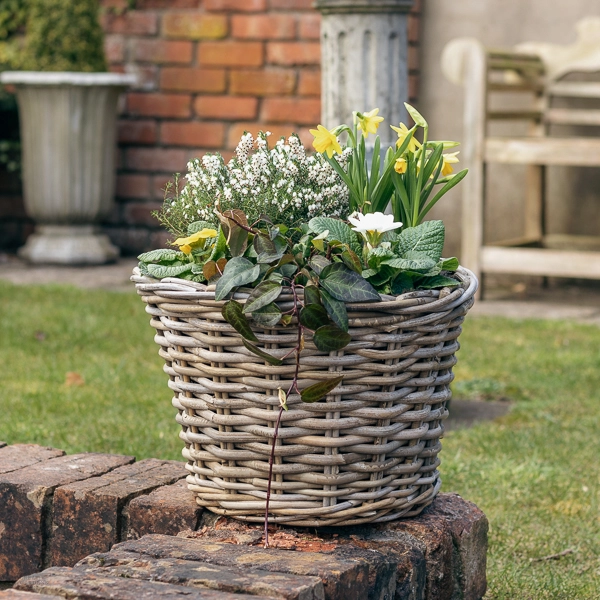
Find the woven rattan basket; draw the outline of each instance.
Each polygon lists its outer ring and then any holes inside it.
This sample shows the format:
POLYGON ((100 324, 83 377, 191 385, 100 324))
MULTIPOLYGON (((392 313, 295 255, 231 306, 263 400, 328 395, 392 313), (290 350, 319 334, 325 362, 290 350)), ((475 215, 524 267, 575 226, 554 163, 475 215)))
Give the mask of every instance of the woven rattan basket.
MULTIPOLYGON (((308 340, 301 356, 300 387, 343 374, 343 382, 324 400, 308 405, 297 396, 291 396, 278 433, 270 499, 270 521, 301 526, 337 526, 386 521, 419 514, 435 497, 441 484, 437 468, 450 385, 461 326, 477 288, 477 280, 471 272, 462 268, 456 273, 462 284, 459 288, 413 292, 379 303, 347 304, 352 342, 340 352, 323 353, 308 340)), ((204 285, 179 279, 156 280, 141 276, 137 268, 132 279, 147 308, 174 395, 189 474, 187 480, 200 505, 214 512, 247 521, 263 522, 272 442, 279 406, 278 387, 286 389, 295 369, 293 356, 276 368, 245 349, 238 334, 221 316, 221 305, 204 285)), ((272 329, 254 329, 262 347, 279 358, 296 345, 296 331, 278 325, 272 329)), ((283 310, 288 299, 283 293, 277 301, 283 310)), ((247 295, 237 293, 236 298, 242 301, 247 295)))

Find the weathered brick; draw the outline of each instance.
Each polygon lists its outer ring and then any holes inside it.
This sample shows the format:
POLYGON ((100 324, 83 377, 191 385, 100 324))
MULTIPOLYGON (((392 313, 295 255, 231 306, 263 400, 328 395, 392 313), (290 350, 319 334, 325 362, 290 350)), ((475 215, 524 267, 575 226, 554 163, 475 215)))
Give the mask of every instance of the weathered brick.
POLYGON ((134 90, 152 91, 156 90, 158 86, 159 68, 157 65, 150 65, 146 64, 142 65, 131 63, 127 65, 127 72, 136 76, 136 83, 130 87, 134 90))
POLYGON ((317 71, 303 69, 299 74, 298 93, 301 96, 321 96, 321 70, 315 70, 317 71))
POLYGON ((227 141, 227 148, 235 148, 239 142, 242 135, 247 131, 251 133, 255 136, 261 131, 267 132, 271 132, 270 143, 271 147, 281 137, 288 137, 297 129, 291 124, 281 125, 283 124, 271 124, 251 122, 233 123, 229 129, 227 141))
POLYGON ((258 99, 254 97, 228 96, 199 96, 194 103, 194 110, 197 115, 204 118, 211 117, 226 120, 255 119, 257 115, 258 105, 258 99))
POLYGON ((296 73, 292 70, 270 70, 233 70, 230 74, 230 93, 240 95, 247 95, 264 96, 292 94, 295 88, 296 82, 296 73))
POLYGON ((155 35, 158 30, 158 17, 156 13, 151 13, 146 11, 132 10, 128 10, 119 15, 112 12, 108 11, 103 12, 101 21, 104 31, 110 33, 121 33, 129 36, 134 35, 155 35))
POLYGON ((109 63, 122 63, 125 59, 125 41, 123 35, 106 35, 104 39, 104 50, 106 58, 109 63))
POLYGON ((419 92, 419 75, 409 75, 408 80, 408 84, 409 98, 414 101, 418 98, 419 92))
POLYGON ((314 0, 269 0, 270 9, 304 10, 314 10, 313 3, 314 5, 314 0))
POLYGON ((116 545, 115 550, 133 553, 156 558, 177 558, 183 560, 200 561, 222 566, 256 568, 270 572, 319 577, 323 581, 327 599, 332 600, 348 600, 348 598, 367 598, 368 578, 368 566, 363 561, 355 559, 339 559, 331 554, 312 552, 299 552, 292 554, 279 550, 249 547, 190 539, 157 535, 148 535, 138 540, 125 542, 116 545))
POLYGON ((193 43, 189 41, 169 41, 157 39, 137 39, 133 41, 133 56, 135 60, 143 62, 148 62, 160 64, 187 64, 191 62, 192 58, 193 43))
MULTIPOLYGON (((173 183, 173 170, 171 173, 162 175, 159 174, 154 176, 152 179, 152 190, 154 199, 164 200, 165 195, 168 184, 173 183)), ((182 171, 183 167, 178 167, 178 172, 182 171)), ((185 167, 185 163, 183 166, 185 167)))
POLYGON ((267 63, 276 65, 287 66, 312 65, 319 65, 321 60, 320 44, 315 42, 267 42, 267 63))
POLYGON ((157 248, 150 242, 151 236, 150 231, 146 228, 134 228, 130 227, 122 228, 106 228, 105 226, 104 231, 109 237, 112 243, 121 249, 123 254, 135 256, 139 254, 157 248))
POLYGON ((198 63, 204 66, 257 67, 262 66, 264 58, 264 50, 262 42, 243 42, 225 41, 223 42, 201 42, 198 47, 198 63))
POLYGON ((407 18, 407 29, 408 39, 409 43, 418 43, 420 36, 420 21, 419 17, 414 14, 409 14, 407 18))
POLYGON ((39 462, 62 456, 66 453, 62 450, 56 449, 49 447, 40 446, 35 444, 16 444, 8 446, 3 442, 0 448, 0 474, 9 473, 39 462))
POLYGON ((261 115, 261 120, 270 123, 292 122, 309 125, 316 125, 320 120, 321 104, 320 99, 306 98, 267 98, 263 100, 261 115))
POLYGON ((71 566, 90 553, 109 550, 111 546, 119 541, 122 527, 122 513, 128 501, 159 486, 174 483, 186 473, 183 463, 153 459, 147 459, 136 463, 120 467, 105 475, 59 487, 54 493, 53 519, 52 526, 53 534, 50 540, 48 554, 52 565, 71 566))
POLYGON ((294 16, 283 14, 267 14, 263 15, 232 15, 232 37, 240 39, 291 39, 295 38, 296 30, 296 20, 294 16))
POLYGON ((414 45, 409 45, 408 50, 407 64, 410 71, 411 70, 418 69, 419 63, 419 47, 414 45))
POLYGON ((177 172, 185 172, 187 163, 187 152, 181 149, 163 148, 128 148, 125 153, 125 162, 128 169, 146 172, 156 172, 167 171, 172 173, 177 172))
POLYGON ((157 139, 157 123, 153 120, 123 120, 118 123, 118 141, 121 143, 144 144, 154 144, 157 139))
POLYGON ((227 566, 174 558, 155 559, 128 552, 115 551, 107 554, 95 554, 83 560, 76 566, 80 569, 91 570, 97 574, 163 582, 172 584, 197 587, 201 586, 220 591, 247 594, 261 594, 291 600, 318 600, 324 597, 323 584, 319 577, 276 573, 254 568, 227 566))
POLYGON ((191 11, 187 12, 168 12, 163 16, 162 25, 162 32, 165 37, 170 38, 189 39, 193 40, 208 39, 220 39, 226 37, 228 32, 228 24, 226 15, 219 15, 200 13, 196 11, 191 11))
MULTIPOLYGON (((126 224, 141 226, 148 226, 152 227, 157 225, 158 223, 152 213, 160 208, 162 204, 145 202, 129 202, 124 206, 123 215, 123 219, 126 224)), ((154 533, 166 533, 162 531, 157 531, 154 533)))
POLYGON ((11 589, 0 591, 0 599, 3 600, 56 600, 56 596, 51 596, 51 595, 28 592, 11 589))
MULTIPOLYGON (((104 600, 108 598, 119 600, 247 600, 249 596, 236 594, 203 588, 197 588, 119 577, 111 577, 82 570, 63 567, 55 567, 42 572, 22 579, 16 584, 15 589, 30 591, 42 591, 68 598, 75 598, 83 600, 104 600)), ((265 596, 252 596, 250 600, 270 600, 265 596)))
POLYGON ((191 116, 191 96, 186 94, 161 94, 151 93, 147 94, 139 93, 129 93, 127 96, 127 109, 130 114, 137 116, 176 117, 184 118, 191 116))
POLYGON ((320 40, 320 14, 316 13, 309 13, 301 16, 299 20, 299 37, 302 39, 320 40))
POLYGON ((133 174, 118 174, 116 180, 116 193, 117 197, 128 198, 149 198, 151 195, 151 180, 149 175, 133 174))
POLYGON ((149 533, 154 533, 168 535, 175 535, 183 530, 190 529, 194 530, 197 526, 202 510, 196 503, 194 494, 188 488, 184 479, 172 485, 160 487, 147 495, 143 495, 133 499, 129 504, 126 511, 126 539, 137 539, 149 533))
POLYGON ((160 86, 162 90, 175 91, 204 92, 215 93, 224 92, 226 88, 226 71, 223 69, 212 69, 177 67, 169 67, 161 69, 160 82, 160 86))
POLYGON ((225 133, 225 126, 221 123, 197 122, 163 122, 161 126, 161 141, 166 144, 171 145, 210 148, 221 148, 223 144, 225 133))
POLYGON ((139 251, 145 251, 158 248, 165 248, 169 247, 168 241, 173 241, 173 236, 165 231, 159 231, 150 233, 150 241, 148 247, 139 251))
POLYGON ((201 0, 136 0, 136 7, 140 9, 175 9, 198 8, 201 3, 201 0))
POLYGON ((247 12, 259 12, 265 10, 267 7, 267 0, 205 0, 203 5, 206 11, 224 11, 247 12))
POLYGON ((14 581, 27 574, 35 572, 42 568, 47 558, 44 551, 50 532, 49 514, 55 488, 73 482, 100 475, 135 459, 131 457, 103 454, 77 454, 50 459, 40 464, 34 464, 19 470, 0 475, 0 514, 3 532, 0 538, 0 581, 14 581))

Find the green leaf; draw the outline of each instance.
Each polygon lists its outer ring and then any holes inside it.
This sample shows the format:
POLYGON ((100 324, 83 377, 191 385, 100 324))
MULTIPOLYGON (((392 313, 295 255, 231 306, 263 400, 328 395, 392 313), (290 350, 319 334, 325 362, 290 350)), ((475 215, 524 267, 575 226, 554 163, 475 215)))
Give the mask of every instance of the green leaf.
POLYGON ((321 304, 307 304, 301 310, 299 316, 299 320, 302 325, 310 330, 315 331, 321 327, 329 323, 329 318, 326 310, 321 304))
POLYGON ((459 267, 459 260, 455 257, 445 259, 441 259, 439 267, 443 270, 452 271, 456 271, 459 267))
POLYGON ((341 257, 344 263, 347 266, 354 271, 360 274, 362 271, 362 264, 359 258, 355 252, 348 248, 342 252, 341 257))
POLYGON ((373 276, 377 274, 378 271, 375 269, 364 269, 361 274, 363 278, 368 279, 373 276))
POLYGON ((376 301, 380 300, 380 296, 370 283, 357 273, 351 270, 342 263, 333 263, 322 270, 320 277, 320 286, 337 300, 348 302, 353 302, 376 301))
POLYGON ((323 303, 328 314, 335 324, 346 332, 348 331, 348 317, 347 310, 344 303, 334 298, 323 289, 321 292, 323 303))
POLYGON ((248 225, 245 213, 238 209, 225 211, 223 214, 218 214, 225 235, 227 240, 227 244, 233 257, 238 257, 244 254, 248 242, 248 231, 241 227, 238 223, 247 227, 248 225))
POLYGON ((427 271, 435 267, 437 263, 425 253, 419 252, 407 252, 404 259, 399 257, 384 260, 382 264, 398 269, 417 271, 427 271))
POLYGON ((326 396, 342 382, 343 378, 342 376, 332 379, 316 383, 304 389, 301 393, 301 398, 303 402, 312 403, 322 399, 326 396))
POLYGON ((418 289, 433 289, 441 287, 452 287, 459 286, 460 282, 453 278, 440 275, 435 275, 437 276, 419 278, 416 283, 418 289))
POLYGON ((242 257, 233 257, 226 265, 222 276, 216 284, 215 295, 215 300, 221 300, 226 297, 233 288, 253 282, 259 277, 260 271, 260 265, 253 265, 253 263, 247 259, 242 257))
POLYGON ((279 366, 283 364, 283 361, 265 352, 246 340, 247 339, 242 339, 244 346, 251 352, 264 359, 265 361, 274 366, 279 366))
POLYGON ((326 267, 331 265, 331 262, 323 256, 319 255, 316 255, 311 258, 309 265, 313 268, 317 275, 320 275, 321 273, 326 267))
POLYGON ((138 267, 140 270, 141 275, 146 276, 150 276, 150 274, 148 270, 148 264, 144 262, 140 261, 138 264, 138 267))
POLYGON ((348 245, 355 253, 360 254, 362 247, 355 232, 345 223, 341 220, 327 217, 315 217, 309 221, 309 229, 319 235, 325 231, 329 231, 326 238, 329 241, 336 240, 348 245))
POLYGON ((304 305, 315 304, 321 304, 320 292, 317 286, 313 285, 307 285, 304 289, 304 305))
POLYGON ((434 197, 432 200, 430 200, 420 213, 420 220, 422 220, 425 216, 433 207, 441 197, 460 182, 468 174, 468 169, 465 169, 452 176, 442 188, 434 197))
POLYGON ((248 321, 242 310, 242 305, 236 301, 232 300, 226 302, 222 309, 222 315, 229 324, 233 326, 236 331, 244 338, 251 341, 258 341, 258 339, 252 330, 248 321))
POLYGON ((272 303, 252 312, 251 316, 257 325, 270 328, 275 326, 280 320, 282 316, 280 309, 276 304, 272 303))
POLYGON ((219 226, 219 228, 216 242, 213 248, 209 259, 215 261, 216 261, 227 256, 227 243, 225 235, 222 226, 219 226))
POLYGON ((263 281, 252 291, 245 304, 243 310, 245 314, 251 313, 262 308, 277 299, 277 297, 281 294, 282 290, 281 284, 273 281, 263 281))
POLYGON ((405 273, 399 273, 393 281, 391 287, 391 291, 393 295, 399 295, 415 289, 414 278, 405 273))
POLYGON ((336 325, 331 324, 320 327, 314 332, 313 341, 316 347, 320 350, 326 352, 339 350, 345 347, 351 340, 351 336, 336 325))
POLYGON ((176 260, 186 260, 186 255, 182 252, 172 249, 157 249, 138 255, 138 260, 146 263, 159 262, 170 262, 176 260))
POLYGON ((412 106, 405 102, 404 105, 409 114, 413 120, 415 124, 421 127, 426 128, 429 126, 423 116, 412 106))
POLYGON ((298 268, 299 267, 295 264, 285 264, 280 267, 281 272, 284 277, 291 278, 296 272, 298 268))
POLYGON ((176 277, 181 274, 187 272, 191 272, 192 267, 192 263, 186 263, 188 264, 170 266, 155 264, 148 264, 147 269, 150 275, 156 279, 160 279, 170 277, 176 277))
POLYGON ((445 230, 443 222, 438 220, 424 222, 418 226, 403 229, 398 238, 398 246, 397 251, 400 256, 405 256, 407 252, 420 252, 425 254, 431 258, 436 264, 439 260, 443 250, 445 235, 445 230))
POLYGON ((199 220, 201 221, 196 221, 192 223, 188 226, 188 235, 191 235, 200 231, 204 229, 213 229, 218 230, 215 224, 207 221, 199 220))

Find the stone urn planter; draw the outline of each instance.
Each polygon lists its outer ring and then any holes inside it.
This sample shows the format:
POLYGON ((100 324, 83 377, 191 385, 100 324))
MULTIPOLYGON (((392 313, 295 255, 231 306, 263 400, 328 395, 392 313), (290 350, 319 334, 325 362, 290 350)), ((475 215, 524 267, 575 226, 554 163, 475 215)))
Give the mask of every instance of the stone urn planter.
POLYGON ((32 263, 83 264, 102 264, 116 259, 120 252, 98 228, 98 223, 110 214, 114 200, 117 102, 120 93, 136 81, 133 75, 102 73, 13 71, 0 74, 0 82, 13 85, 16 90, 20 119, 23 160, 23 182, 25 207, 28 214, 36 223, 36 229, 18 253, 32 263))
MULTIPOLYGON (((290 395, 277 435, 274 431, 280 404, 278 388, 287 386, 294 371, 293 356, 276 367, 246 349, 240 336, 220 313, 225 301, 215 301, 215 292, 202 283, 173 278, 158 280, 142 275, 137 267, 132 278, 151 318, 169 382, 185 448, 189 488, 195 492, 198 504, 216 513, 251 522, 264 522, 271 448, 276 436, 269 522, 305 526, 342 526, 388 521, 417 515, 434 500, 440 488, 439 459, 443 430, 461 326, 477 289, 477 278, 462 267, 454 274, 461 284, 456 287, 411 292, 377 302, 346 304, 352 341, 340 351, 320 352, 308 335, 300 357, 300 388, 339 376, 344 378, 323 400, 309 404, 302 402, 299 395, 290 395)), ((285 357, 297 342, 294 329, 280 324, 267 328, 253 327, 260 348, 277 357, 285 357)), ((290 304, 291 295, 285 292, 276 300, 282 311, 290 304)), ((249 295, 240 290, 233 297, 243 303, 249 295)))

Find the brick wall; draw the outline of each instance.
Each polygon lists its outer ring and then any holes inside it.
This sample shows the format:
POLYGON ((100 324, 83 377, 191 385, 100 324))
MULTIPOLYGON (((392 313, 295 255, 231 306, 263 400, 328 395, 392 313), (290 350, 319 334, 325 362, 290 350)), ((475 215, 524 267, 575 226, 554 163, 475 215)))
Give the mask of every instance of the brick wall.
MULTIPOLYGON (((243 131, 271 130, 275 138, 296 131, 307 144, 313 140, 307 130, 320 121, 320 15, 311 5, 314 0, 136 0, 134 9, 128 9, 129 0, 104 0, 103 24, 106 35, 106 52, 111 70, 137 72, 140 84, 124 96, 119 124, 119 159, 115 210, 105 225, 108 234, 124 254, 134 254, 163 244, 166 238, 150 213, 162 204, 164 186, 175 172, 185 172, 188 159, 218 150, 229 158, 243 131)), ((409 18, 409 69, 411 102, 416 100, 418 77, 418 39, 420 4, 419 0, 409 18)), ((7 227, 10 216, 0 214, 0 247, 9 247, 3 242, 2 229, 7 227)), ((21 214, 19 233, 27 233, 30 227, 21 214)), ((13 232, 11 246, 20 237, 13 232)))

